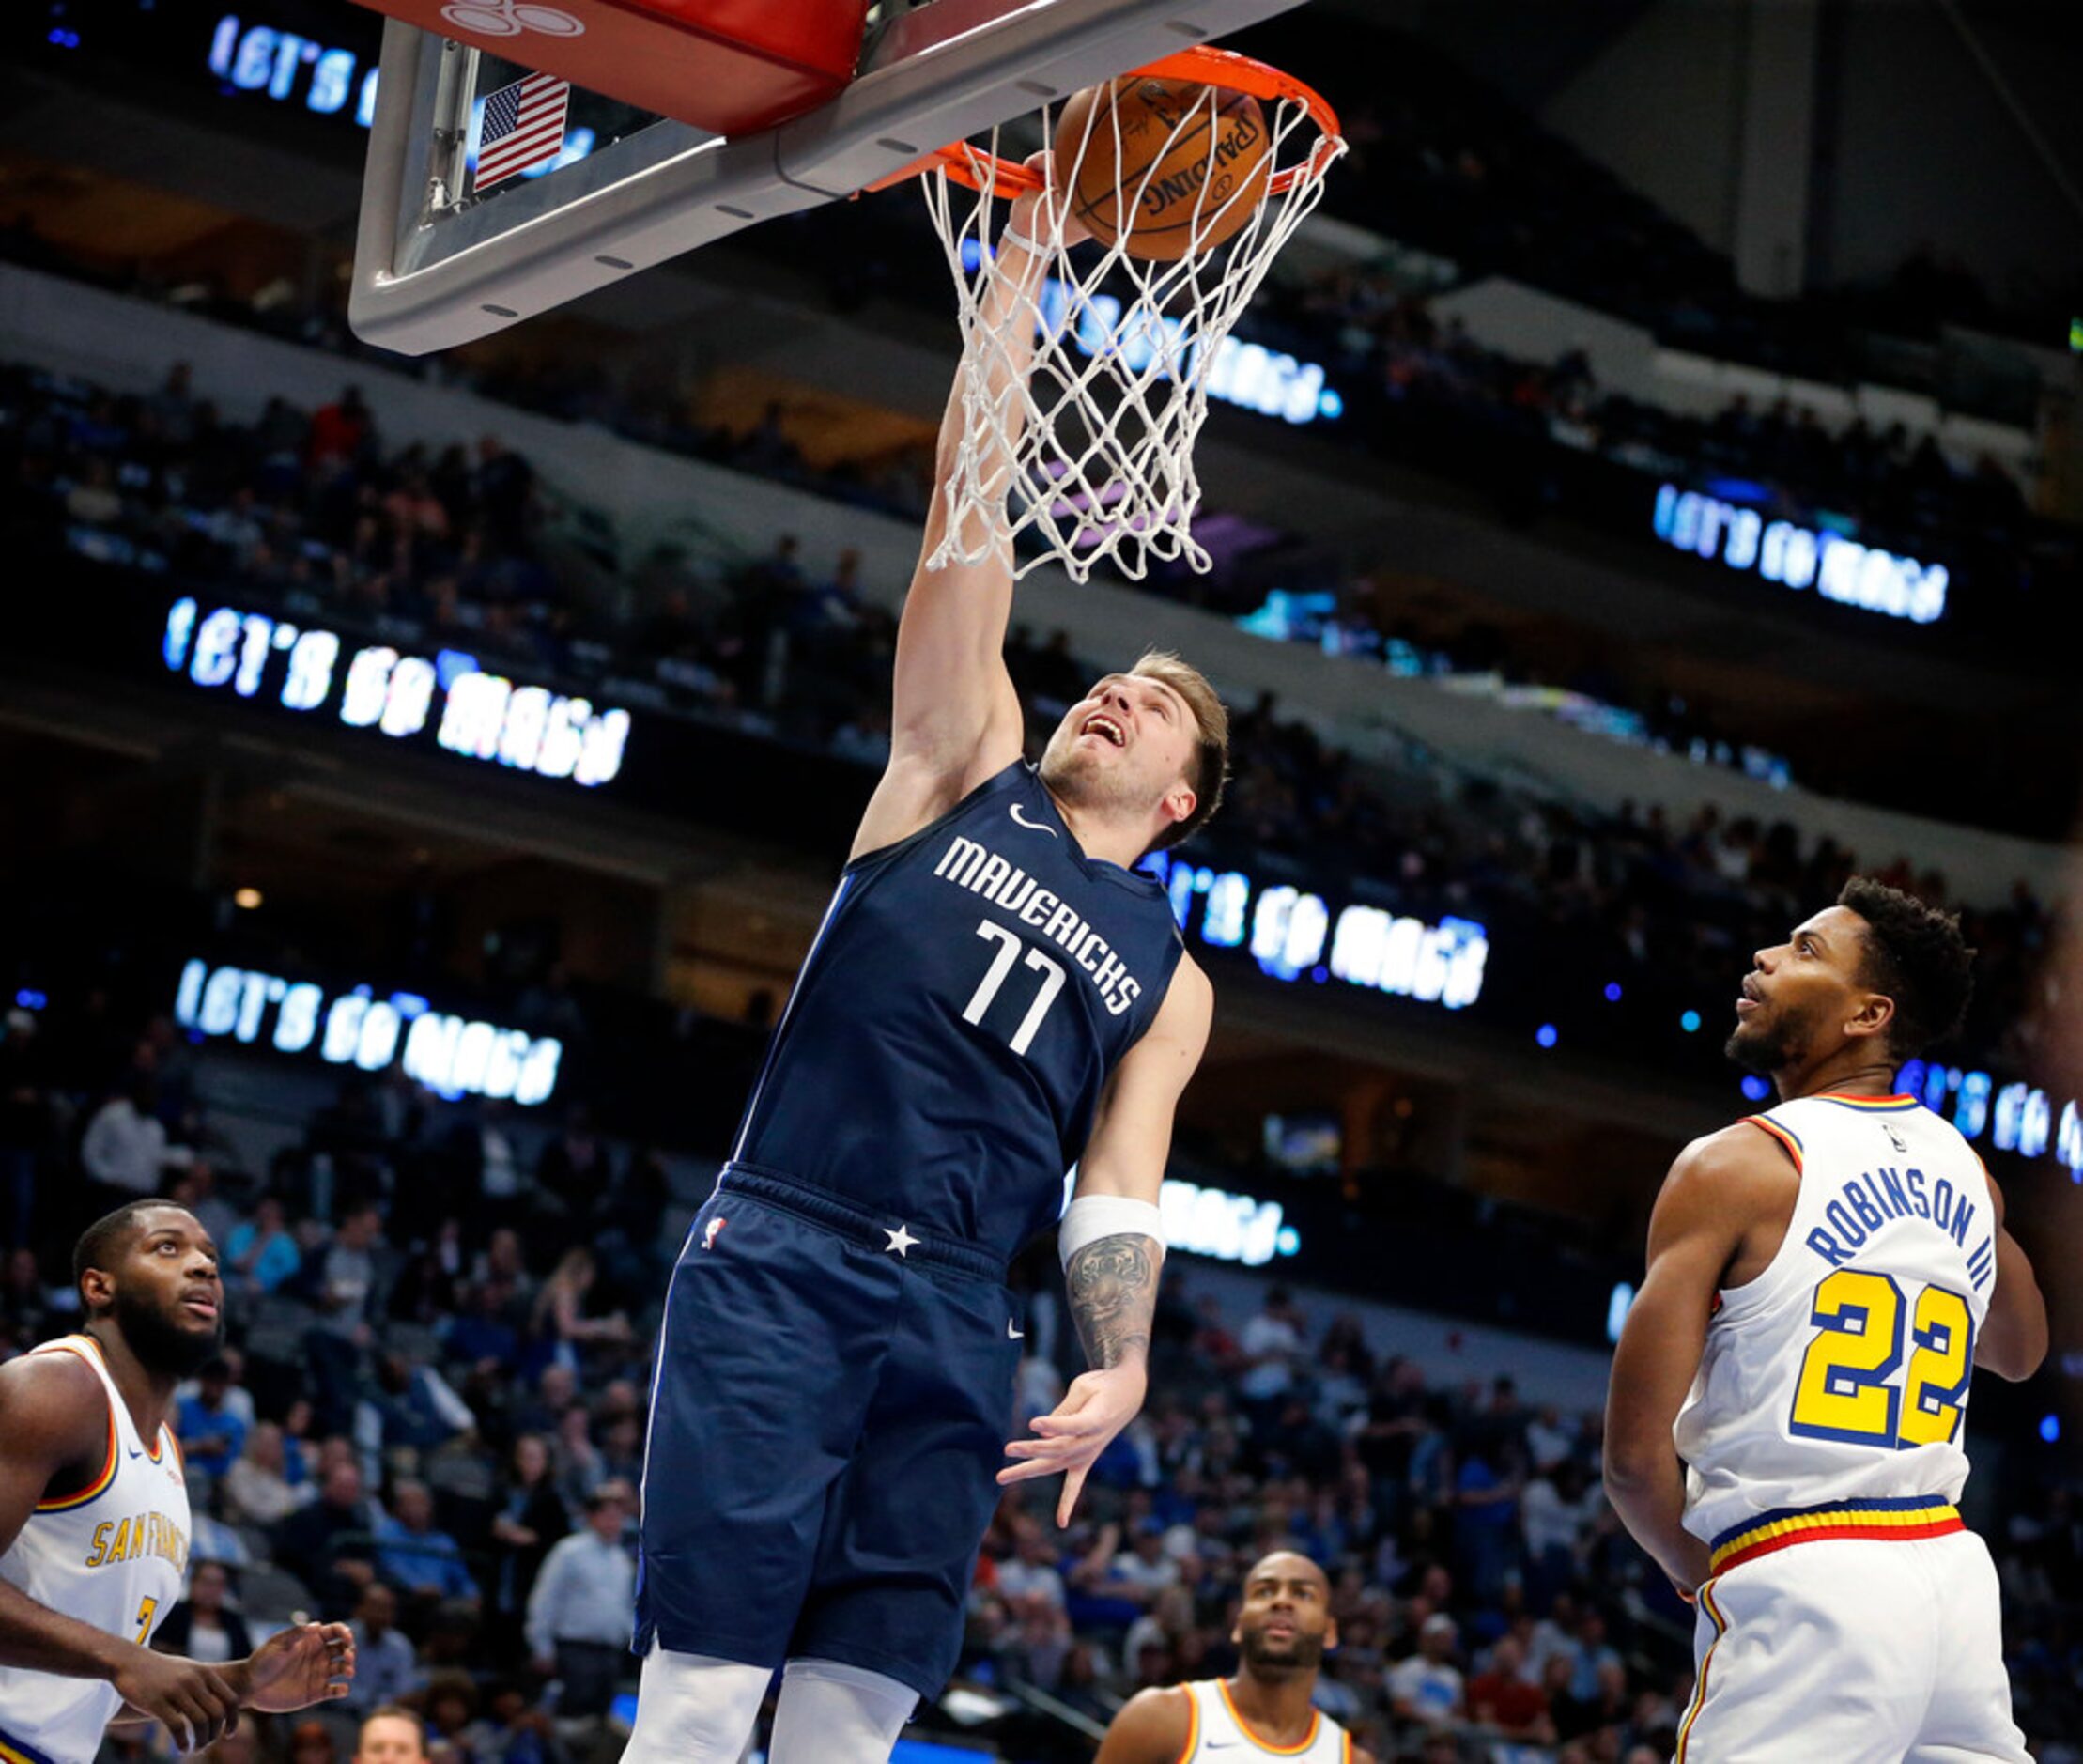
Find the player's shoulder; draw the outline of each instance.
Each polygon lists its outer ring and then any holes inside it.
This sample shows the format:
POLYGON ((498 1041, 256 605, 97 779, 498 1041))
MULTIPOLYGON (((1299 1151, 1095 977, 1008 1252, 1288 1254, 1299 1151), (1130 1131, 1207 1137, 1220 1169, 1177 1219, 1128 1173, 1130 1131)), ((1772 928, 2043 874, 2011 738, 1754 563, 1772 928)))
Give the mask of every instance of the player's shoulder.
POLYGON ((0 1436, 9 1453, 32 1455, 55 1449, 62 1452, 81 1444, 90 1434, 98 1439, 107 1429, 108 1394, 98 1373, 80 1353, 63 1350, 27 1353, 0 1365, 0 1436))
POLYGON ((1195 1725, 1194 1699, 1188 1684, 1141 1689, 1123 1707, 1109 1725, 1101 1755, 1102 1764, 1170 1764, 1183 1755, 1195 1725))
POLYGON ((1671 1177, 1710 1180, 1784 1164, 1768 1129, 1771 1123, 1766 1115, 1744 1118, 1690 1141, 1680 1152, 1672 1166, 1671 1177))
POLYGON ((1689 1142, 1674 1160, 1659 1199, 1659 1208, 1667 1211, 1698 1208, 1722 1210, 1748 1198, 1759 1198, 1783 1190, 1789 1180, 1798 1180, 1800 1168, 1779 1135, 1760 1129, 1762 1118, 1747 1118, 1689 1142))
POLYGON ((1165 999, 1167 1005, 1176 998, 1181 1001, 1182 1007, 1204 1013, 1211 1010, 1214 995, 1213 983, 1206 971, 1190 954, 1182 950, 1174 967, 1165 999))

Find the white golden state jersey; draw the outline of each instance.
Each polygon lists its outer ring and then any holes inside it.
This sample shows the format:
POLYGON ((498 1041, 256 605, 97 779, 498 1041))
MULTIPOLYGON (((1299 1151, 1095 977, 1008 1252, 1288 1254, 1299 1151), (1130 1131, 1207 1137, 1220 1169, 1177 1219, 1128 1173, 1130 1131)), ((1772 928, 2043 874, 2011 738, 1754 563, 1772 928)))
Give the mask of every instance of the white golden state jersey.
POLYGON ((1799 1195, 1782 1244, 1767 1268, 1746 1285, 1720 1292, 1699 1370, 1674 1432, 1688 1471, 1686 1528, 1713 1548, 1716 1571, 1793 1543, 1828 1537, 1920 1537, 1960 1528, 1955 1503, 1969 1471, 1962 1435, 1976 1339, 1995 1288, 1997 1216, 1984 1168, 1960 1133, 1912 1098, 1821 1095, 1794 1100, 1748 1120, 1779 1142, 1800 1173, 1799 1195))
POLYGON ((1348 1764, 1351 1756, 1351 1740, 1338 1725, 1317 1711, 1307 1738, 1297 1746, 1277 1746, 1260 1737, 1247 1725, 1231 1701, 1226 1680, 1218 1679, 1183 1683, 1191 1702, 1190 1734, 1177 1764, 1247 1764, 1254 1756, 1276 1756, 1302 1764, 1348 1764))
MULTIPOLYGON (((73 1354, 94 1368, 107 1394, 108 1422, 106 1455, 95 1480, 72 1494, 39 1503, 0 1561, 0 1577, 41 1604, 143 1645, 182 1595, 190 1545, 191 1516, 179 1447, 163 1425, 148 1447, 142 1440, 95 1341, 83 1334, 41 1344, 34 1354, 73 1354)), ((100 1747, 105 1728, 121 1706, 118 1692, 103 1680, 58 1677, 21 1668, 0 1667, 0 1764, 89 1764, 100 1747)))

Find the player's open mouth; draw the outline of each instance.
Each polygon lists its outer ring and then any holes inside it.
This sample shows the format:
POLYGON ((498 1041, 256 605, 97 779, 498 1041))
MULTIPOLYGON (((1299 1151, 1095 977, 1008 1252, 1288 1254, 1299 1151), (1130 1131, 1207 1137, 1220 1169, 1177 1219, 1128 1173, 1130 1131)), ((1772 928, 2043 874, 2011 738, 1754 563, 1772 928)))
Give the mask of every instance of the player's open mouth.
POLYGON ((214 1300, 200 1294, 191 1294, 182 1301, 184 1306, 198 1314, 213 1320, 219 1315, 219 1307, 214 1300))
POLYGON ((1098 735, 1119 748, 1125 748, 1126 735, 1120 725, 1103 714, 1094 714, 1087 719, 1080 731, 1081 735, 1098 735))
POLYGON ((1747 997, 1739 997, 1735 1002, 1735 1007, 1739 1016, 1761 1008, 1759 1001, 1747 997))

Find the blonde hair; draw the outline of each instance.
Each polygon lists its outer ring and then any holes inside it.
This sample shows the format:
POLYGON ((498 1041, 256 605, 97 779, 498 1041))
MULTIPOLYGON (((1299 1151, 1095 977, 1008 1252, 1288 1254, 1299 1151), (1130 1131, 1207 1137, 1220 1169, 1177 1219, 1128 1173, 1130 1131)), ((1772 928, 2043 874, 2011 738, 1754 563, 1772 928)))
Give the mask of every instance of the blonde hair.
POLYGON ((1221 802, 1228 774, 1229 717, 1225 704, 1205 675, 1172 651, 1147 650, 1129 673, 1156 680, 1175 690, 1186 704, 1197 725, 1195 750, 1186 779, 1197 800, 1192 813, 1173 826, 1154 843, 1152 849, 1168 849, 1185 841, 1211 819, 1221 802))

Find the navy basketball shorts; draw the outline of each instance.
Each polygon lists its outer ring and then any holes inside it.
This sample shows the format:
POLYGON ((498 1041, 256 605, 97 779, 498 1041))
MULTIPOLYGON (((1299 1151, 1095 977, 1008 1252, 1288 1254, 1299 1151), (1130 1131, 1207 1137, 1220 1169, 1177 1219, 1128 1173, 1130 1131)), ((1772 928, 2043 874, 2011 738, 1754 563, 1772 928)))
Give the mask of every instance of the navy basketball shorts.
POLYGON ((671 1277, 660 1342, 644 1474, 634 1649, 703 1654, 769 1667, 794 1658, 822 1658, 878 1672, 931 1697, 944 1686, 960 1655, 966 1597, 981 1540, 995 1508, 1024 1325, 996 1262, 968 1246, 933 1239, 771 1173, 733 1165, 697 1217, 671 1277))

